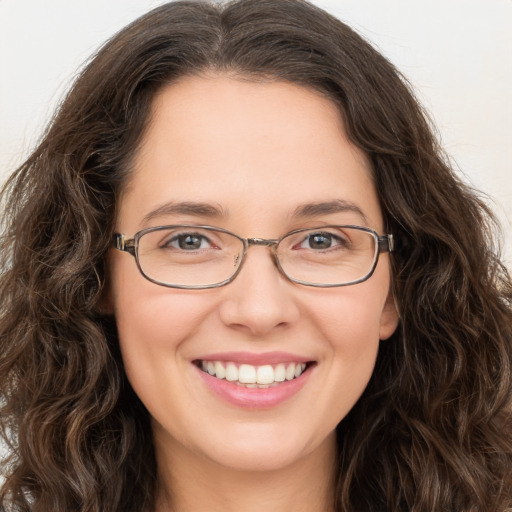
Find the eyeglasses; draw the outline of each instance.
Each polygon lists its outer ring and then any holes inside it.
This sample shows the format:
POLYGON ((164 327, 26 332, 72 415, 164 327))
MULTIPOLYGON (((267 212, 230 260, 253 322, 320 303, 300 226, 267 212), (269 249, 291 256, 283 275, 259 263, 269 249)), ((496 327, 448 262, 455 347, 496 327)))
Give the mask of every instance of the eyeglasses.
POLYGON ((393 234, 381 236, 371 228, 348 225, 333 225, 293 230, 277 239, 243 238, 222 228, 199 225, 170 225, 147 228, 138 232, 129 240, 122 234, 115 234, 113 244, 116 249, 127 252, 134 256, 139 270, 146 279, 161 286, 185 289, 205 289, 223 286, 231 282, 240 272, 249 248, 255 245, 266 246, 271 249, 276 267, 290 281, 306 286, 321 287, 334 287, 351 285, 365 281, 374 273, 380 252, 393 252, 393 234))

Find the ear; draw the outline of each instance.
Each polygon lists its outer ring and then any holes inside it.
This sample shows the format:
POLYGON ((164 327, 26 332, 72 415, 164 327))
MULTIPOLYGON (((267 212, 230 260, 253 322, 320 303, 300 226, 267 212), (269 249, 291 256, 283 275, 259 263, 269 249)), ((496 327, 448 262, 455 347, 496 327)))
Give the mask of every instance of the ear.
POLYGON ((382 311, 380 322, 379 336, 380 340, 385 340, 389 338, 395 331, 398 325, 399 321, 399 315, 398 310, 395 299, 393 295, 392 291, 390 291, 387 298, 382 311))

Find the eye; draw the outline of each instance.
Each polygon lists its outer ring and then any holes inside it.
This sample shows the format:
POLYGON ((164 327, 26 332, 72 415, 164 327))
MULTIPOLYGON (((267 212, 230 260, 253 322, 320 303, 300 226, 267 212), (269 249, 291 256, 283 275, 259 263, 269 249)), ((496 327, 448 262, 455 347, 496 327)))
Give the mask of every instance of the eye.
POLYGON ((333 247, 345 244, 346 242, 338 236, 328 232, 317 232, 308 234, 306 238, 299 244, 295 248, 305 249, 324 250, 329 249, 333 247))
POLYGON ((215 246, 207 237, 198 233, 181 233, 176 235, 165 241, 162 245, 163 248, 172 248, 187 251, 192 251, 211 248, 215 246))

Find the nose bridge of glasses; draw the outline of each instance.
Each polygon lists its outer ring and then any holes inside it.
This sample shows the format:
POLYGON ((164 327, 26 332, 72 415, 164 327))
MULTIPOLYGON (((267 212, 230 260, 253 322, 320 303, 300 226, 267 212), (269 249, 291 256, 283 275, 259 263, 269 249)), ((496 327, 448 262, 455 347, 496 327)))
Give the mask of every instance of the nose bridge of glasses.
POLYGON ((269 247, 274 264, 274 265, 279 266, 277 260, 277 249, 279 242, 280 244, 280 239, 267 239, 251 237, 244 240, 245 242, 245 247, 244 254, 246 254, 248 249, 252 246, 256 246, 269 247))
POLYGON ((279 239, 272 239, 252 238, 248 238, 247 240, 247 244, 249 247, 252 245, 266 246, 271 247, 275 247, 279 243, 279 239))
MULTIPOLYGON (((278 263, 277 250, 278 244, 280 243, 280 239, 267 239, 251 237, 249 238, 243 239, 245 247, 244 252, 242 259, 244 261, 239 261, 240 267, 246 261, 247 251, 253 246, 257 246, 268 247, 270 250, 270 255, 274 266, 281 272, 280 268, 280 264, 278 263)), ((238 269, 237 275, 239 271, 238 269)))

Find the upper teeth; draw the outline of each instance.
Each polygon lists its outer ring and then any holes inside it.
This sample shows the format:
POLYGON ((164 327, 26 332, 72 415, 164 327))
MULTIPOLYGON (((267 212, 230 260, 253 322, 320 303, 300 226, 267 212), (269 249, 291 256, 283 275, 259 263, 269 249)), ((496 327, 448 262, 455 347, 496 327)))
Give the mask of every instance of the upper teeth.
POLYGON ((269 385, 287 380, 291 380, 300 376, 306 367, 306 363, 281 363, 274 366, 270 365, 255 366, 248 364, 240 364, 238 367, 234 362, 206 361, 201 361, 201 368, 207 373, 220 379, 225 379, 232 382, 243 384, 265 385, 265 387, 269 385))

